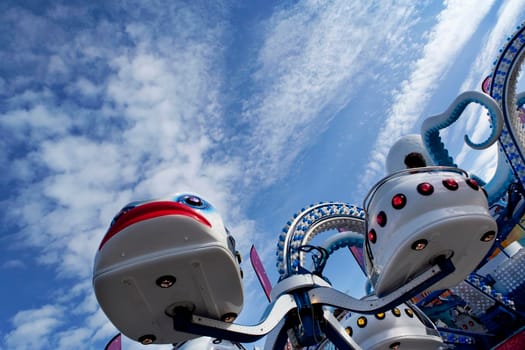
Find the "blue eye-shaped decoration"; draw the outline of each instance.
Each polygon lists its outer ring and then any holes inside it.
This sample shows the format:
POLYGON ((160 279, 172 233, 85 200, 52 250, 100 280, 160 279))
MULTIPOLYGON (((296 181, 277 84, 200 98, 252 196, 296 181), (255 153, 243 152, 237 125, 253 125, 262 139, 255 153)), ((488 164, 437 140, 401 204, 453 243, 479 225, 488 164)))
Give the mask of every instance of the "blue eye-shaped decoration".
POLYGON ((136 201, 128 204, 119 211, 110 224, 110 228, 115 224, 120 217, 132 209, 148 201, 136 201))
POLYGON ((176 198, 177 202, 185 204, 193 208, 200 209, 206 209, 210 207, 209 203, 199 197, 195 195, 185 194, 187 195, 182 195, 176 198))

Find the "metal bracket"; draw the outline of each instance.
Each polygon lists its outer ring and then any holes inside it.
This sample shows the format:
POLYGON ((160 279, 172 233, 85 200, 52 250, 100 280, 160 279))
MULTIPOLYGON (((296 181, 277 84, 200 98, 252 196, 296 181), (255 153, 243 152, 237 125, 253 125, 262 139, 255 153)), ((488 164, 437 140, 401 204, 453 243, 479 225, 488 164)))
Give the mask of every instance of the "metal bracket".
POLYGON ((174 310, 173 317, 175 330, 202 336, 208 336, 240 342, 254 342, 263 337, 276 327, 283 318, 292 310, 296 309, 297 305, 293 296, 288 294, 283 294, 271 304, 267 308, 263 316, 263 321, 255 325, 248 326, 229 323, 197 315, 189 315, 182 310, 174 310))
MULTIPOLYGON (((405 285, 382 298, 359 300, 327 286, 326 282, 317 276, 313 275, 294 275, 280 282, 274 290, 273 295, 280 295, 266 309, 261 322, 255 325, 239 325, 192 314, 190 310, 183 308, 175 308, 172 315, 174 330, 202 336, 209 336, 237 342, 254 342, 269 334, 268 340, 275 345, 282 343, 286 338, 286 330, 291 326, 288 321, 289 312, 298 310, 305 305, 298 305, 297 296, 300 300, 305 299, 311 307, 320 306, 332 306, 359 313, 368 314, 386 311, 402 303, 425 290, 454 271, 455 267, 449 259, 444 259, 405 285)), ((340 348, 360 350, 360 348, 346 333, 337 320, 328 310, 323 310, 323 314, 326 337, 340 348)))
POLYGON ((362 349, 346 332, 339 322, 330 311, 324 309, 324 317, 326 321, 326 333, 327 337, 336 347, 338 349, 361 350, 362 349))
POLYGON ((313 288, 308 292, 312 304, 317 304, 328 305, 364 314, 372 314, 386 311, 400 304, 426 290, 437 282, 456 270, 450 259, 444 259, 439 261, 437 265, 435 265, 412 280, 400 288, 381 298, 361 300, 351 297, 339 291, 332 288, 322 287, 313 288))

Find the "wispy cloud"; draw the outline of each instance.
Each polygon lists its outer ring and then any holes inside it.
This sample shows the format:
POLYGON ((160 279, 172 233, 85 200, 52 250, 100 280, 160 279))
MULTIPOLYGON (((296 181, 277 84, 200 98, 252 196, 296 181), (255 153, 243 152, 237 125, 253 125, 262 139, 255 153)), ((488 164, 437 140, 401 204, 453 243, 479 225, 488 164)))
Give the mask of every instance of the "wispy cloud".
POLYGON ((52 342, 48 341, 59 326, 65 310, 53 305, 46 305, 37 309, 27 310, 18 312, 12 319, 14 330, 4 336, 4 344, 10 349, 17 350, 42 349, 49 348, 52 342))
POLYGON ((12 259, 5 261, 1 266, 2 269, 22 269, 26 266, 23 261, 16 259, 12 259))
MULTIPOLYGON (((253 122, 250 145, 251 153, 249 164, 249 173, 253 179, 261 178, 263 182, 271 182, 286 170, 311 141, 319 137, 325 130, 336 113, 342 109, 359 90, 360 84, 367 84, 362 80, 372 77, 368 69, 399 48, 399 43, 406 34, 404 30, 414 23, 415 7, 405 2, 398 3, 382 2, 381 6, 368 2, 333 1, 328 3, 303 2, 276 12, 264 25, 265 32, 253 76, 258 91, 246 106, 242 117, 253 122)), ((357 123, 361 116, 356 116, 357 123)))
POLYGON ((517 26, 523 22, 523 18, 525 3, 523 0, 504 2, 500 4, 494 24, 486 34, 483 43, 480 53, 472 65, 468 75, 461 87, 461 90, 477 89, 481 90, 481 83, 484 79, 491 71, 494 61, 499 53, 499 49, 506 43, 506 39, 515 31, 517 26))
MULTIPOLYGON (((0 132, 5 161, 11 164, 10 171, 1 181, 3 188, 11 188, 9 206, 4 218, 18 232, 17 240, 39 252, 36 260, 53 268, 67 287, 51 307, 55 310, 74 309, 84 315, 82 322, 73 322, 74 315, 54 313, 45 331, 49 344, 66 346, 89 347, 84 341, 96 343, 114 331, 94 302, 90 286, 80 282, 90 278, 93 258, 98 243, 113 214, 127 201, 163 195, 174 190, 190 190, 202 193, 222 211, 245 251, 258 229, 231 200, 239 182, 269 184, 280 176, 272 175, 289 166, 310 139, 323 130, 334 114, 348 102, 352 84, 378 47, 394 51, 404 27, 410 25, 413 5, 404 4, 373 6, 366 3, 351 4, 341 1, 323 5, 312 2, 281 9, 258 28, 264 30, 262 46, 254 48, 258 52, 252 81, 257 92, 241 112, 241 119, 248 124, 249 133, 241 141, 241 151, 231 155, 221 147, 227 133, 221 102, 225 82, 223 64, 226 23, 222 4, 203 6, 132 3, 126 5, 82 6, 58 5, 44 8, 38 13, 14 6, 2 14, 3 33, 11 33, 0 51, 0 58, 10 64, 2 69, 0 132)), ((27 318, 15 317, 14 328, 5 342, 12 345, 14 336, 25 330, 27 318)), ((252 285, 255 277, 246 269, 246 285, 252 285)), ((250 287, 246 303, 252 303, 256 293, 250 287)))
MULTIPOLYGON (((18 184, 11 193, 5 220, 20 232, 17 237, 23 244, 38 251, 37 261, 52 267, 66 287, 56 295, 53 310, 75 309, 84 317, 56 312, 50 315, 45 333, 50 346, 72 346, 77 338, 77 347, 87 347, 111 335, 114 331, 95 302, 90 286, 82 282, 90 279, 93 257, 98 243, 113 214, 127 201, 163 195, 174 190, 192 190, 202 193, 222 211, 245 251, 258 229, 231 200, 239 182, 269 184, 279 178, 278 173, 287 167, 308 144, 309 139, 322 132, 335 113, 345 106, 352 93, 352 85, 370 60, 383 60, 373 53, 380 48, 385 52, 395 51, 405 28, 413 22, 414 5, 385 3, 381 6, 339 1, 325 5, 309 2, 281 9, 261 25, 263 44, 256 48, 256 66, 252 77, 256 92, 240 113, 250 132, 241 141, 242 150, 230 156, 221 146, 227 134, 221 102, 225 81, 222 63, 225 48, 222 44, 227 26, 222 5, 200 6, 132 3, 99 7, 58 5, 43 9, 39 14, 14 6, 2 15, 4 33, 13 33, 0 51, 0 58, 11 64, 2 71, 1 97, 4 102, 0 119, 1 145, 6 151, 5 160, 11 164, 10 171, 1 181, 5 188, 18 184)), ((13 345, 14 336, 25 331, 28 318, 18 317, 4 343, 13 345)), ((257 293, 250 287, 246 303, 253 303, 257 293)), ((255 277, 246 269, 246 285, 252 285, 255 277)))
MULTIPOLYGON (((90 283, 92 261, 99 241, 114 213, 130 200, 155 197, 177 190, 193 190, 203 194, 222 212, 245 253, 252 241, 265 242, 261 250, 267 257, 273 248, 238 204, 280 178, 306 148, 326 129, 332 119, 374 75, 367 71, 371 64, 393 66, 397 51, 410 40, 405 31, 416 23, 420 14, 411 1, 380 3, 336 1, 324 5, 312 0, 282 7, 264 21, 253 25, 263 41, 253 43, 246 68, 253 74, 247 79, 252 92, 228 92, 224 56, 229 42, 227 4, 193 5, 131 1, 124 4, 86 5, 56 5, 34 12, 12 5, 0 17, 2 36, 0 79, 0 161, 10 164, 0 183, 9 205, 2 218, 14 233, 18 243, 36 253, 36 260, 51 267, 60 286, 46 296, 50 304, 19 312, 12 318, 12 329, 6 332, 2 345, 8 348, 95 348, 116 332, 97 305, 90 283), (225 116, 224 100, 245 99, 236 117, 225 116), (240 124, 245 134, 228 139, 240 124), (24 338, 33 325, 37 332, 24 338), (231 150, 224 147, 238 141, 231 150), (36 343, 38 335, 44 342, 36 343)), ((417 117, 419 104, 492 4, 461 3, 444 9, 421 58, 396 100, 388 126, 409 124, 417 117), (451 41, 447 31, 456 37, 451 41)), ((246 267, 247 305, 259 300, 251 271, 246 267)), ((368 171, 377 174, 383 166, 375 155, 368 171)), ((385 127, 381 137, 386 139, 396 132, 385 127)), ((376 152, 383 152, 388 143, 377 143, 376 152)))
MULTIPOLYGON (((497 14, 495 24, 486 35, 480 53, 473 64, 469 74, 461 86, 461 91, 472 90, 481 90, 481 84, 485 77, 491 73, 493 67, 493 63, 499 54, 499 50, 507 41, 506 39, 516 30, 516 26, 522 22, 525 14, 525 1, 513 1, 511 2, 503 2, 500 7, 497 14)), ((463 144, 459 151, 457 156, 458 162, 474 173, 486 180, 490 179, 497 165, 497 147, 493 147, 488 150, 481 153, 475 151, 476 157, 473 156, 473 152, 467 145, 463 144), (477 160, 471 163, 472 158, 477 160), (478 159, 486 160, 484 162, 478 159)), ((470 111, 467 116, 458 123, 458 128, 454 128, 455 132, 450 132, 447 139, 451 140, 457 137, 460 132, 469 134, 473 140, 482 140, 484 136, 489 134, 489 124, 486 120, 484 111, 477 109, 470 111)))
POLYGON ((402 82, 398 92, 393 97, 393 104, 384 126, 379 133, 376 143, 369 157, 371 163, 365 170, 361 187, 367 188, 381 175, 378 169, 384 169, 385 157, 391 145, 400 137, 410 132, 414 132, 413 128, 432 94, 436 88, 440 80, 450 67, 461 50, 477 29, 480 22, 485 17, 495 1, 486 1, 482 3, 472 0, 470 1, 451 1, 446 3, 446 7, 442 10, 434 27, 427 35, 428 40, 423 49, 421 57, 414 63, 408 79, 402 82))
POLYGON ((211 19, 196 8, 183 5, 143 5, 138 2, 129 6, 103 8, 55 6, 38 15, 16 7, 4 13, 1 22, 12 24, 6 32, 17 33, 0 53, 10 64, 2 97, 5 102, 0 120, 0 125, 6 161, 13 165, 2 183, 5 188, 15 183, 19 186, 11 192, 10 204, 4 220, 21 232, 15 237, 26 246, 38 251, 37 261, 48 265, 58 272, 58 281, 65 283, 55 291, 64 294, 52 304, 37 310, 20 311, 13 319, 13 328, 4 339, 5 346, 10 349, 71 348, 88 348, 115 332, 94 302, 90 283, 81 283, 78 289, 69 288, 77 281, 89 281, 96 247, 112 216, 122 205, 133 199, 154 197, 178 190, 189 189, 206 194, 211 202, 224 209, 228 209, 229 177, 238 172, 235 160, 228 162, 212 161, 213 149, 221 139, 219 102, 221 86, 220 63, 222 48, 221 14, 210 8, 211 19), (72 23, 68 16, 81 17, 80 23, 72 23), (148 23, 141 22, 140 16, 152 16, 148 23), (120 12, 120 18, 111 19, 113 11, 120 12), (65 308, 83 314, 64 313, 65 308))

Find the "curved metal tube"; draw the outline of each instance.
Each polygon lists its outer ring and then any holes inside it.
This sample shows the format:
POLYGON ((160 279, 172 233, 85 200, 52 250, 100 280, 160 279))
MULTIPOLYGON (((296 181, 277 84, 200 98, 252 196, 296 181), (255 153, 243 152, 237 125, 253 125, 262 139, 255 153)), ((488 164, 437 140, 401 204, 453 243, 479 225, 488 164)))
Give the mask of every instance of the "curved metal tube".
POLYGON ((414 296, 422 292, 454 271, 455 268, 450 260, 445 260, 422 273, 412 280, 398 289, 381 298, 362 300, 357 299, 330 287, 317 287, 307 291, 312 305, 318 304, 327 305, 365 314, 371 314, 379 312, 383 312, 396 306, 414 296))
POLYGON ((461 174, 467 177, 469 176, 466 171, 456 167, 446 166, 426 166, 428 167, 415 168, 407 169, 398 171, 387 176, 377 182, 367 194, 363 202, 363 207, 365 208, 365 212, 367 211, 370 204, 370 200, 381 186, 387 182, 398 177, 399 177, 415 173, 434 172, 452 172, 461 174))
POLYGON ((323 244, 323 248, 325 248, 328 252, 330 254, 343 247, 363 246, 364 238, 364 234, 349 231, 345 231, 332 236, 326 240, 323 244))
POLYGON ((262 317, 262 321, 258 324, 249 326, 223 322, 218 320, 196 315, 187 315, 174 313, 173 317, 175 330, 203 336, 209 336, 241 342, 253 342, 258 340, 277 327, 286 314, 298 306, 297 305, 292 295, 287 294, 283 294, 276 299, 273 303, 269 305, 262 317))
POLYGON ((503 152, 511 167, 514 175, 520 182, 525 183, 525 167, 524 150, 525 146, 518 137, 520 131, 517 127, 519 124, 516 113, 516 101, 519 106, 523 104, 523 94, 516 95, 517 80, 519 75, 520 67, 525 59, 525 24, 521 24, 513 35, 509 39, 496 61, 491 74, 487 90, 490 94, 499 104, 502 110, 504 119, 504 126, 500 140, 503 152))
MULTIPOLYGON (((369 314, 385 311, 416 295, 454 271, 455 268, 450 260, 443 260, 418 276, 408 283, 382 298, 361 300, 354 298, 332 288, 333 287, 320 286, 315 282, 316 276, 311 276, 310 280, 303 284, 295 285, 294 281, 301 276, 293 276, 288 288, 283 288, 284 293, 279 296, 273 303, 269 305, 262 317, 262 321, 255 325, 248 326, 229 323, 193 314, 185 308, 175 309, 172 315, 175 330, 196 335, 209 336, 239 342, 255 342, 271 332, 275 340, 279 339, 286 322, 285 319, 289 312, 300 307, 294 296, 304 293, 311 305, 329 305, 356 312, 369 314), (282 329, 276 333, 277 328, 282 329)), ((341 337, 340 328, 332 323, 333 336, 344 344, 354 343, 347 337, 341 337)))
POLYGON ((307 244, 310 240, 318 234, 327 230, 339 228, 344 228, 349 231, 360 232, 364 232, 364 220, 365 214, 363 210, 356 206, 341 202, 321 202, 296 214, 293 220, 289 221, 283 230, 279 238, 277 252, 278 258, 277 265, 281 278, 287 277, 297 272, 299 266, 302 262, 302 255, 298 248, 303 245, 307 244))

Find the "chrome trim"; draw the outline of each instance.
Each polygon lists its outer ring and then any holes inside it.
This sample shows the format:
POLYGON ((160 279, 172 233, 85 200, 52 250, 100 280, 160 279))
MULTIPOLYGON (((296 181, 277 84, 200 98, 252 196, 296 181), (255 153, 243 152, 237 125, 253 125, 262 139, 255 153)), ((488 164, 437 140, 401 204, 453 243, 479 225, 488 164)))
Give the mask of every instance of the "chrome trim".
POLYGON ((366 214, 366 218, 368 221, 368 208, 370 204, 371 197, 375 194, 382 185, 388 182, 393 179, 398 178, 402 176, 414 174, 419 173, 444 172, 452 172, 464 175, 464 176, 469 177, 468 173, 464 170, 459 168, 446 166, 426 166, 428 167, 413 168, 401 170, 393 173, 385 177, 375 184, 372 188, 367 194, 363 202, 363 208, 366 214))

